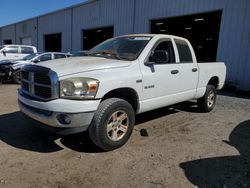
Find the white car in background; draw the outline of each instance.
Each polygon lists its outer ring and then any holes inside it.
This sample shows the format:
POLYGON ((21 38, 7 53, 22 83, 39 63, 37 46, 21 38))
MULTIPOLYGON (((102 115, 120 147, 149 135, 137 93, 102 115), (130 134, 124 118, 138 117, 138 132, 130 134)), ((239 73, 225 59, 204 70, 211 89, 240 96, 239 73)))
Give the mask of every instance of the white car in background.
POLYGON ((64 58, 71 57, 71 54, 66 53, 54 52, 46 52, 44 53, 34 53, 26 56, 20 60, 4 60, 0 61, 0 76, 2 80, 12 80, 16 83, 20 83, 20 76, 21 78, 20 72, 21 68, 25 65, 31 64, 35 64, 40 62, 47 61, 55 59, 59 59, 64 58))
POLYGON ((3 45, 5 46, 0 46, 0 61, 3 60, 16 60, 21 59, 26 56, 30 54, 37 53, 37 51, 36 47, 32 46, 20 45, 3 45))

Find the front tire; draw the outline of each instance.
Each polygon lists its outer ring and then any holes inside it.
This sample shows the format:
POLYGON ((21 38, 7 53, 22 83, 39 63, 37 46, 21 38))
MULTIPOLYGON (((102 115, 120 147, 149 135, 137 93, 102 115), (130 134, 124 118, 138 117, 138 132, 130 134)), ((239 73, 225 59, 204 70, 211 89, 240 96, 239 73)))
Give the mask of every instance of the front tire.
POLYGON ((216 96, 217 98, 216 91, 216 90, 214 86, 212 85, 207 85, 205 95, 201 98, 197 100, 199 110, 203 112, 208 112, 212 111, 215 105, 216 101, 216 96))
POLYGON ((135 114, 133 109, 131 105, 126 101, 121 99, 115 98, 111 98, 101 102, 94 116, 90 126, 88 130, 91 139, 96 146, 106 151, 113 150, 122 146, 127 142, 130 137, 132 133, 135 121, 135 114))
POLYGON ((13 82, 17 84, 20 84, 21 82, 21 70, 19 69, 20 70, 15 70, 12 75, 13 75, 13 82))

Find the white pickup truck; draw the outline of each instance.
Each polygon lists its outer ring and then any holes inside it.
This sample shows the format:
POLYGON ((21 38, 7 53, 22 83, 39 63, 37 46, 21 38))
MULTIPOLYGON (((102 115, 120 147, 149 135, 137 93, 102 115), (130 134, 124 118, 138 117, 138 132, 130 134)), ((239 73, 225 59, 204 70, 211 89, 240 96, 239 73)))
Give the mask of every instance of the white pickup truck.
POLYGON ((216 101, 216 90, 221 89, 225 83, 226 69, 224 63, 197 63, 194 51, 188 40, 179 37, 167 35, 158 35, 143 34, 139 35, 127 35, 110 39, 98 45, 89 51, 86 57, 75 57, 44 62, 37 65, 27 65, 22 70, 22 82, 21 87, 18 92, 18 100, 21 111, 36 125, 56 132, 59 134, 70 134, 88 130, 91 139, 97 146, 104 150, 112 150, 122 146, 129 138, 133 130, 135 119, 135 114, 141 113, 192 99, 197 99, 198 106, 202 111, 207 112, 212 110, 216 101))
POLYGON ((17 60, 21 59, 26 56, 30 54, 37 53, 37 51, 36 47, 32 46, 20 45, 3 45, 5 46, 0 46, 0 61, 3 60, 17 60))

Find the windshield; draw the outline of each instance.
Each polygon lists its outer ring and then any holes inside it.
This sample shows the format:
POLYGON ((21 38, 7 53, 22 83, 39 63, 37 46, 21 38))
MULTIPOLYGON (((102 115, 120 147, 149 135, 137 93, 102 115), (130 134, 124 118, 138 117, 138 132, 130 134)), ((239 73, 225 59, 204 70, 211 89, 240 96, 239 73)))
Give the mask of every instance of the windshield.
POLYGON ((112 39, 110 39, 102 43, 91 49, 88 53, 89 56, 100 56, 108 58, 112 58, 128 60, 132 61, 133 60, 137 59, 141 52, 151 39, 151 37, 139 36, 127 36, 125 37, 120 37, 112 39))
POLYGON ((38 54, 37 53, 33 53, 33 54, 28 55, 23 58, 22 60, 25 61, 30 60, 37 56, 38 54))

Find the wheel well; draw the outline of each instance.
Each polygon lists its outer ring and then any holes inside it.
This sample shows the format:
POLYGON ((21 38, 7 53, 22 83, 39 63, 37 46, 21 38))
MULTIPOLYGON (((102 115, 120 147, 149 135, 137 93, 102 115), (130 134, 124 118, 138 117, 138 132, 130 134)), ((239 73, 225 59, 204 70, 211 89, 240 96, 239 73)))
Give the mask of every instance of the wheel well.
POLYGON ((124 100, 128 102, 133 108, 136 113, 138 109, 138 103, 139 105, 138 101, 139 101, 137 93, 134 89, 128 88, 118 88, 120 89, 116 89, 111 91, 104 95, 104 96, 101 101, 103 101, 110 98, 119 98, 124 100))
POLYGON ((209 80, 208 85, 213 85, 216 89, 218 87, 219 81, 218 77, 213 77, 209 80))

